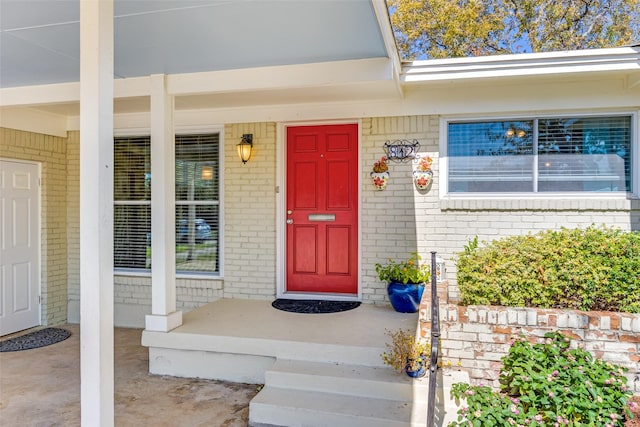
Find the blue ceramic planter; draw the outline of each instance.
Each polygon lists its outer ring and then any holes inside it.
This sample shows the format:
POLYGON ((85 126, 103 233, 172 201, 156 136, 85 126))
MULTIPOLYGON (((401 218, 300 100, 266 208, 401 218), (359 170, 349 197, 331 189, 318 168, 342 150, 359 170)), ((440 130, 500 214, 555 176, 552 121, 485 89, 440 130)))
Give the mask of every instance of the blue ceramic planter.
POLYGON ((419 368, 416 370, 411 370, 408 363, 406 367, 405 366, 405 371, 407 375, 413 378, 420 378, 426 375, 426 356, 425 358, 424 356, 420 358, 419 368))
POLYGON ((419 306, 425 286, 425 283, 413 284, 412 283, 406 284, 399 282, 388 282, 387 290, 390 302, 393 307, 397 312, 408 313, 414 313, 418 311, 419 306))

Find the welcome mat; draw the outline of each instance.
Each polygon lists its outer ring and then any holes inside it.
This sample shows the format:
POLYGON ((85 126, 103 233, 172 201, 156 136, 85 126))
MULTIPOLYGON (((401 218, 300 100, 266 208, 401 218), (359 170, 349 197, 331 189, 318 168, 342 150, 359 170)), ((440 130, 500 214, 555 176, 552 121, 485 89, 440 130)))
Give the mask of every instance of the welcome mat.
POLYGON ((71 334, 71 332, 67 330, 59 328, 47 328, 16 337, 8 339, 4 341, 0 341, 0 352, 8 352, 32 349, 46 346, 60 342, 68 338, 71 334))
POLYGON ((357 308, 361 304, 360 302, 344 301, 309 300, 277 299, 271 304, 275 308, 284 311, 296 313, 313 314, 333 313, 345 311, 357 308))

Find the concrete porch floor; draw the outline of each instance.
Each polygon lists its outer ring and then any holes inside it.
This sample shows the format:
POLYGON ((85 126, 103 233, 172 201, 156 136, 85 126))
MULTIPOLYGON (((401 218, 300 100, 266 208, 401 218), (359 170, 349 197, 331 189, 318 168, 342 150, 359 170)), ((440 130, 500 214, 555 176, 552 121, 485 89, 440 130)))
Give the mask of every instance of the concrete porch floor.
MULTIPOLYGON (((332 314, 300 314, 283 312, 272 308, 269 301, 222 299, 185 313, 182 326, 169 333, 162 333, 120 328, 115 328, 115 425, 120 426, 222 426, 227 427, 246 426, 249 418, 249 403, 258 392, 255 383, 263 383, 263 376, 257 381, 228 382, 215 380, 173 377, 149 374, 149 350, 140 343, 195 350, 189 357, 207 351, 222 350, 237 354, 257 355, 274 358, 332 361, 336 358, 354 358, 368 366, 382 366, 380 354, 388 340, 384 330, 417 328, 417 314, 396 313, 390 306, 361 305, 358 309, 332 314), (345 357, 336 349, 345 347, 347 352, 345 357)), ((62 325, 72 331, 72 336, 63 342, 38 349, 0 354, 0 426, 80 426, 79 325, 62 325)))
POLYGON ((390 305, 378 306, 364 303, 355 309, 337 313, 319 314, 303 314, 286 312, 272 308, 270 300, 220 299, 184 314, 183 325, 167 333, 144 330, 141 343, 150 348, 151 372, 178 376, 219 379, 236 382, 260 384, 264 382, 264 372, 276 359, 301 360, 314 362, 358 364, 368 366, 384 366, 380 356, 389 340, 386 331, 401 329, 417 331, 418 313, 397 313, 390 305), (215 354, 228 354, 228 358, 216 358, 215 354), (239 360, 243 360, 240 371, 236 370, 239 360))
MULTIPOLYGON (((148 370, 148 349, 141 346, 141 330, 115 328, 115 426, 201 426, 238 427, 247 425, 249 402, 257 393, 256 386, 211 380, 205 380, 149 375, 148 370)), ((16 427, 80 426, 80 396, 79 325, 60 325, 72 331, 71 337, 62 342, 42 348, 16 352, 0 353, 0 425, 4 427, 16 427)))

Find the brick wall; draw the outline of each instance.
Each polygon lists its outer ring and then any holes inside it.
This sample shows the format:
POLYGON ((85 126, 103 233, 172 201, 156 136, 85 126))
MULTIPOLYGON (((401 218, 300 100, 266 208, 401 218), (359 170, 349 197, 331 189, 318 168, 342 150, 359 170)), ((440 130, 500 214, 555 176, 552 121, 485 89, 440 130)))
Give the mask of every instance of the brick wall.
POLYGON ((80 136, 79 131, 73 131, 68 133, 67 150, 67 234, 67 259, 68 321, 71 323, 80 323, 79 307, 80 299, 80 136))
MULTIPOLYGON (((114 276, 114 317, 116 326, 145 328, 145 315, 151 313, 152 290, 151 279, 148 275, 131 275, 119 274, 114 276)), ((222 297, 223 281, 219 279, 176 278, 176 309, 186 312, 216 300, 222 297)))
MULTIPOLYGON (((636 394, 640 394, 640 314, 609 312, 587 312, 571 310, 502 307, 494 306, 460 306, 444 303, 440 307, 441 349, 441 359, 467 371, 473 383, 482 383, 498 387, 499 370, 502 366, 501 358, 508 353, 511 340, 522 333, 532 342, 541 340, 545 333, 552 331, 558 331, 573 338, 572 345, 580 346, 598 358, 615 363, 628 368, 627 376, 630 385, 636 394)), ((430 296, 425 292, 420 309, 419 317, 421 335, 426 338, 430 336, 431 323, 430 296)))
MULTIPOLYGON (((392 141, 400 139, 419 140, 421 147, 420 152, 437 159, 438 129, 438 118, 430 116, 408 116, 388 118, 367 118, 362 120, 361 160, 362 164, 361 218, 362 230, 362 269, 363 301, 378 304, 388 303, 385 283, 380 282, 375 272, 375 264, 391 258, 397 259, 406 258, 410 253, 418 251, 426 259, 429 251, 435 250, 435 242, 429 236, 427 214, 437 208, 437 181, 427 195, 418 193, 412 182, 412 163, 389 163, 390 178, 387 188, 382 191, 376 190, 371 182, 370 175, 374 162, 384 155, 383 146, 386 141, 392 141)), ((437 160, 434 169, 437 176, 437 160)))
POLYGON ((0 158, 37 162, 41 164, 41 293, 42 300, 41 319, 44 325, 52 325, 65 322, 67 317, 67 255, 66 176, 66 138, 56 137, 4 128, 0 128, 0 158))
POLYGON ((274 123, 245 123, 225 125, 224 170, 224 286, 223 295, 227 298, 267 299, 274 298, 276 291, 276 148, 276 127, 274 123), (253 134, 254 147, 251 160, 244 165, 238 158, 236 147, 243 134, 253 134))

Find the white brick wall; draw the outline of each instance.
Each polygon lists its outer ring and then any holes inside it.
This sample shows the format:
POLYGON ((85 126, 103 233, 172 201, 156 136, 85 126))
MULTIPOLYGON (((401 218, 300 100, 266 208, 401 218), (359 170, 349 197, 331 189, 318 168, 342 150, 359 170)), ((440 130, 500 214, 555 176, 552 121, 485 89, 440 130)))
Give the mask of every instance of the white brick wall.
POLYGON ((80 210, 80 166, 79 162, 80 152, 80 138, 79 131, 73 131, 68 133, 67 148, 67 246, 68 250, 67 264, 68 272, 67 277, 68 299, 68 321, 72 323, 80 323, 79 307, 80 297, 80 210))
POLYGON ((274 123, 245 123, 225 126, 224 169, 224 286, 223 295, 227 298, 268 299, 275 297, 276 243, 275 217, 276 213, 276 127, 274 123), (237 156, 236 146, 240 141, 242 134, 253 134, 254 147, 251 160, 244 165, 237 156))

